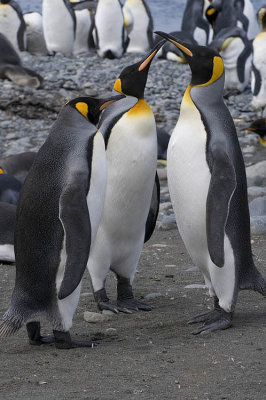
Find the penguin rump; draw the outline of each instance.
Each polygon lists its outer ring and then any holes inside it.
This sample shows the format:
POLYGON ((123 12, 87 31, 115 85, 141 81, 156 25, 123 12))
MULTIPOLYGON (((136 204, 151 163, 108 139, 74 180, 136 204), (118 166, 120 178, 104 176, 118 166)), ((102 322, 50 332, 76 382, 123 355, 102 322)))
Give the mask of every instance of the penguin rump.
POLYGON ((101 99, 82 97, 69 101, 61 110, 55 122, 51 128, 47 139, 37 154, 23 186, 17 208, 15 234, 16 280, 10 306, 0 325, 0 336, 5 337, 13 334, 26 322, 30 344, 37 345, 54 342, 57 348, 92 347, 92 342, 73 341, 69 333, 74 313, 78 303, 81 287, 81 280, 89 257, 91 245, 96 235, 101 216, 105 194, 106 178, 105 146, 103 137, 95 125, 98 121, 102 110, 112 103, 125 97, 121 95, 101 99), (54 336, 41 337, 39 318, 46 317, 53 326, 54 336))
POLYGON ((214 309, 190 319, 190 323, 205 323, 194 334, 228 328, 232 325, 233 314, 237 300, 239 290, 247 289, 254 290, 266 296, 266 281, 254 265, 250 241, 250 223, 245 166, 233 120, 223 100, 224 80, 225 78, 223 60, 215 50, 182 42, 163 32, 158 32, 158 34, 175 44, 183 53, 191 69, 192 77, 182 100, 179 119, 170 139, 167 155, 167 169, 169 189, 179 231, 186 247, 195 265, 199 266, 210 294, 214 299, 214 309))

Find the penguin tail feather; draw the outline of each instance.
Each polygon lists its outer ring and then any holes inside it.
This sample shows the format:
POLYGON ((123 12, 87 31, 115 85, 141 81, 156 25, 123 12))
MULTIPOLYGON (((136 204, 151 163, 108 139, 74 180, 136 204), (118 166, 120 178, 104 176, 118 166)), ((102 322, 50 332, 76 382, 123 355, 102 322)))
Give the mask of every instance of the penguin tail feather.
POLYGON ((23 319, 22 315, 9 309, 4 315, 2 320, 0 323, 0 337, 7 337, 13 335, 16 331, 20 329, 23 323, 23 319))

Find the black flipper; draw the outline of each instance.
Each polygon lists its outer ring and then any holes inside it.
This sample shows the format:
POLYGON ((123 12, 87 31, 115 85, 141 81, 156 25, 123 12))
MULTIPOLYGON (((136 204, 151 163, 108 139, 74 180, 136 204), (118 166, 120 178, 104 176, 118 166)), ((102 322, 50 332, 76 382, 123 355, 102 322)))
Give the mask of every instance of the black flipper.
POLYGON ((206 213, 207 240, 209 252, 211 259, 217 267, 222 267, 224 264, 224 244, 225 228, 229 212, 230 202, 236 186, 236 177, 234 167, 226 152, 220 148, 213 151, 213 165, 211 175, 211 179, 207 198, 206 213))
POLYGON ((72 293, 76 289, 80 282, 84 273, 87 263, 90 251, 91 237, 91 228, 89 212, 88 210, 86 196, 87 192, 85 186, 72 184, 72 185, 67 186, 60 196, 60 219, 64 230, 65 236, 66 254, 67 256, 63 281, 62 281, 58 296, 59 299, 63 299, 72 293))
POLYGON ((156 172, 155 179, 152 196, 150 208, 146 223, 145 234, 144 243, 146 243, 150 238, 151 237, 156 225, 156 222, 159 210, 160 198, 160 184, 158 176, 157 171, 156 172))

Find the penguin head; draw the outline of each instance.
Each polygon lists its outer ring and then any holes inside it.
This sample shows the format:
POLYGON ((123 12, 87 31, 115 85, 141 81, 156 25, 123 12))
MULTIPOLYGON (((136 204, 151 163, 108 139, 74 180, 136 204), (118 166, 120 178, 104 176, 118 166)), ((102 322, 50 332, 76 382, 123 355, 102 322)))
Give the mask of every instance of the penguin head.
POLYGON ((95 125, 98 123, 101 112, 109 105, 125 97, 124 95, 118 95, 116 96, 112 96, 107 98, 101 99, 89 97, 82 97, 76 98, 67 102, 65 106, 69 106, 75 109, 86 118, 90 122, 95 125))
POLYGON ((266 147, 266 119, 262 118, 254 121, 247 129, 249 131, 251 131, 259 135, 259 139, 262 146, 266 147))
POLYGON ((214 28, 215 24, 216 21, 219 14, 222 9, 222 2, 221 0, 218 0, 214 1, 210 1, 211 5, 206 9, 205 14, 206 18, 212 27, 214 28))
POLYGON ((221 77, 224 73, 224 67, 223 62, 221 57, 217 51, 213 49, 208 47, 191 44, 186 43, 180 40, 177 41, 174 37, 169 34, 162 32, 154 32, 168 40, 181 50, 191 69, 192 75, 191 86, 205 86, 209 85, 213 83, 221 77))
POLYGON ((116 91, 123 94, 136 97, 140 99, 144 97, 144 92, 147 80, 149 69, 152 61, 154 57, 161 47, 165 42, 164 40, 158 43, 146 56, 146 57, 139 62, 129 66, 125 67, 120 74, 119 78, 116 81, 113 88, 116 91))
POLYGON ((259 23, 261 27, 261 28, 263 31, 266 30, 266 6, 265 6, 261 8, 260 8, 257 15, 258 17, 259 23))

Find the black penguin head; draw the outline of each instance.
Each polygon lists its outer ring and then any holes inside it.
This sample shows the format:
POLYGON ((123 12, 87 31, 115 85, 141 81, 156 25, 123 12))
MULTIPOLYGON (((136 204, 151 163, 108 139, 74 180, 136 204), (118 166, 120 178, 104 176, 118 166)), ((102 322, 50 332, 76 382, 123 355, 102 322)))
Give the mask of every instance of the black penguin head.
POLYGON ((149 70, 152 61, 154 57, 158 51, 165 42, 164 40, 158 43, 148 54, 146 57, 139 62, 124 68, 115 83, 113 89, 118 92, 126 95, 133 96, 139 98, 143 98, 149 70))
POLYGON ((266 119, 262 118, 254 121, 247 129, 249 131, 251 131, 259 135, 259 139, 261 144, 265 147, 266 147, 266 119))
POLYGON ((261 28, 264 32, 266 29, 266 6, 263 6, 263 7, 259 9, 257 16, 258 16, 259 23, 261 27, 261 28))
POLYGON ((191 69, 192 74, 191 85, 194 86, 204 85, 208 85, 214 82, 222 76, 224 72, 224 67, 222 59, 217 51, 208 47, 195 45, 186 43, 180 40, 177 41, 174 37, 170 35, 163 32, 154 32, 168 40, 181 50, 191 69))
POLYGON ((95 125, 98 123, 101 112, 109 105, 125 97, 124 95, 118 95, 102 99, 87 97, 82 97, 76 98, 65 104, 70 106, 75 109, 85 117, 90 122, 95 125))
POLYGON ((222 2, 221 0, 218 0, 214 1, 210 1, 211 5, 206 9, 205 14, 206 18, 212 27, 214 28, 215 24, 216 21, 219 14, 222 9, 222 2))

